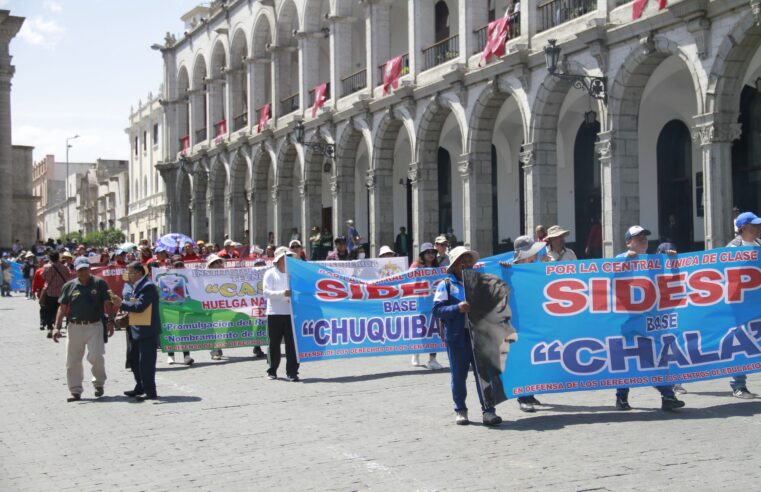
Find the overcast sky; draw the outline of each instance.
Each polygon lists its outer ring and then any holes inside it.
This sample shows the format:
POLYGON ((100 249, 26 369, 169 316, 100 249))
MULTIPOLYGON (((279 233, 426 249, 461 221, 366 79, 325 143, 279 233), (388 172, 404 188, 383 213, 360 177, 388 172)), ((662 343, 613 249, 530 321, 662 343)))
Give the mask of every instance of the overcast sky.
POLYGON ((98 158, 128 160, 130 148, 125 129, 128 125, 130 107, 147 98, 149 92, 157 93, 162 80, 162 61, 160 52, 150 50, 150 44, 161 43, 167 30, 179 35, 184 29, 179 17, 200 2, 196 0, 0 0, 0 7, 26 19, 20 33, 11 41, 10 50, 16 70, 12 83, 13 144, 34 146, 34 161, 53 153, 58 161, 65 161, 65 138, 76 134, 80 135, 70 151, 70 162, 91 162, 98 158))

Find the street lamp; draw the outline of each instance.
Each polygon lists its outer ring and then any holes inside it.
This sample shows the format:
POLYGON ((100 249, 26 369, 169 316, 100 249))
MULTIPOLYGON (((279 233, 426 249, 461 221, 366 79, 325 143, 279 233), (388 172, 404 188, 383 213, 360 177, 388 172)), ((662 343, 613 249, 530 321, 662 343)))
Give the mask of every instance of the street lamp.
POLYGON ((80 137, 77 133, 76 135, 66 138, 66 166, 65 189, 66 206, 65 227, 65 234, 69 234, 69 206, 68 202, 69 198, 69 181, 68 183, 69 175, 69 150, 72 146, 69 142, 80 137))
POLYGON ((335 154, 335 146, 331 144, 319 142, 305 142, 305 128, 302 121, 297 121, 295 128, 295 136, 298 143, 306 147, 311 149, 314 153, 332 158, 335 154))
POLYGON ((575 88, 586 91, 590 96, 601 101, 607 106, 607 77, 602 77, 562 73, 557 72, 561 49, 556 43, 556 39, 549 39, 548 44, 544 49, 546 65, 549 74, 572 83, 575 88))

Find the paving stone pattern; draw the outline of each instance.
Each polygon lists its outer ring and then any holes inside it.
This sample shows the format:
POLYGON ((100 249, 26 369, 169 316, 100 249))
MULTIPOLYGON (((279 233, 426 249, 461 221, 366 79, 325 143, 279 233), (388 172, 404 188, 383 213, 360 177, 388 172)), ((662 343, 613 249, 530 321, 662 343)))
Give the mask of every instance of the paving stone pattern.
MULTIPOLYGON (((544 405, 536 414, 522 414, 513 400, 497 407, 505 422, 498 428, 454 426, 448 372, 411 367, 408 356, 380 357, 303 364, 301 384, 266 380, 264 360, 252 360, 250 349, 225 350, 226 361, 211 361, 208 352, 194 352, 195 366, 167 365, 165 356, 160 354, 157 381, 160 401, 137 403, 121 395, 134 384, 130 373, 124 369, 125 332, 117 332, 108 344, 106 396, 96 400, 88 384, 81 402, 67 403, 64 362, 65 344, 55 344, 38 329, 38 305, 18 295, 0 300, 0 342, 5 350, 0 369, 2 394, 0 410, 0 490, 147 490, 151 491, 185 489, 226 490, 526 490, 754 490, 758 485, 761 400, 741 401, 730 397, 727 380, 688 384, 687 408, 670 414, 659 410, 659 394, 652 388, 633 389, 630 400, 636 410, 627 413, 615 412, 613 390, 539 396, 544 405)), ((471 380, 469 400, 471 418, 481 420, 471 380)), ((760 376, 750 377, 750 388, 761 392, 760 376)))

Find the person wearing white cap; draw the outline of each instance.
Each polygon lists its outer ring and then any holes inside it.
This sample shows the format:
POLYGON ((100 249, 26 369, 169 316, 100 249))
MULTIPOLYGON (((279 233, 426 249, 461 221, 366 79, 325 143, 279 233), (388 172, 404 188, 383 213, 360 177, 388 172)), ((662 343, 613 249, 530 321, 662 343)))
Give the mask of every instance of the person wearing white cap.
MULTIPOLYGON (((437 252, 432 243, 426 242, 421 245, 420 250, 419 258, 411 265, 410 269, 427 268, 437 268, 440 266, 437 258, 437 252)), ((436 353, 430 353, 428 362, 425 366, 432 370, 439 370, 443 368, 436 359, 436 353)), ((416 367, 424 366, 420 361, 420 354, 414 354, 412 357, 411 364, 416 367)))
MULTIPOLYGON (((206 259, 206 269, 220 269, 225 268, 225 259, 215 254, 210 254, 206 259)), ((221 360, 223 355, 222 349, 215 348, 210 351, 210 355, 212 360, 221 360)))
MULTIPOLYGON (((466 402, 467 391, 466 386, 467 375, 471 367, 476 371, 471 339, 465 314, 470 311, 470 304, 464 300, 464 286, 462 282, 462 270, 471 268, 479 258, 478 253, 463 246, 453 248, 450 254, 451 263, 447 270, 448 276, 438 284, 434 297, 433 315, 438 318, 442 326, 442 338, 446 343, 450 364, 451 387, 457 426, 469 424, 466 402)), ((497 425, 503 421, 495 412, 494 408, 485 406, 480 389, 480 382, 476 376, 476 385, 482 410, 483 424, 488 425, 497 425)))
POLYGON ((304 253, 302 243, 297 239, 292 239, 289 243, 289 248, 292 253, 294 253, 294 256, 298 258, 306 261, 306 257, 304 253))
POLYGON ((449 241, 445 235, 440 235, 434 239, 434 246, 438 254, 437 259, 440 266, 444 267, 449 266, 450 260, 448 255, 449 241))
POLYGON ((284 341, 286 352, 286 373, 288 381, 296 382, 300 380, 298 374, 299 365, 296 354, 291 317, 291 293, 286 267, 286 256, 295 257, 294 253, 285 247, 281 246, 275 252, 274 262, 275 266, 266 272, 263 279, 264 295, 267 301, 266 311, 267 317, 267 326, 270 343, 269 348, 269 368, 267 372, 268 379, 276 380, 281 358, 280 344, 284 341))
POLYGON ((548 245, 548 254, 552 259, 554 261, 575 261, 578 259, 574 251, 566 247, 565 239, 571 232, 557 225, 552 225, 547 231, 545 241, 548 245))
MULTIPOLYGON (((735 238, 728 243, 726 247, 737 247, 746 246, 757 247, 761 246, 761 219, 752 212, 744 212, 737 215, 735 219, 735 230, 737 234, 735 238)), ((733 376, 730 382, 733 396, 743 399, 754 399, 757 395, 749 391, 747 387, 747 375, 743 374, 739 374, 733 376)))
POLYGON ((395 253, 394 252, 389 246, 383 245, 380 249, 378 253, 378 258, 386 258, 395 257, 395 253))
MULTIPOLYGON (((625 234, 625 239, 627 250, 616 256, 616 258, 628 260, 633 259, 642 254, 647 254, 648 244, 648 237, 652 232, 639 225, 634 225, 629 228, 625 234)), ((661 393, 662 401, 661 409, 666 411, 670 411, 685 406, 684 402, 676 398, 673 385, 654 387, 661 393)), ((616 391, 616 409, 626 411, 633 409, 628 402, 629 388, 618 388, 616 391)))
POLYGON ((219 257, 225 259, 236 259, 240 258, 240 254, 235 248, 235 244, 232 240, 228 239, 224 241, 224 248, 222 252, 220 252, 219 257))

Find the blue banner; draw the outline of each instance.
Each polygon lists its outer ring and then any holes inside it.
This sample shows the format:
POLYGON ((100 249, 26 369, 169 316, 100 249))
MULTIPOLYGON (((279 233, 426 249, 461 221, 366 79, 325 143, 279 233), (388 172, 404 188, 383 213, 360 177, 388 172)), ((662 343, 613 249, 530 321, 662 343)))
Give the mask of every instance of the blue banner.
POLYGON ((13 291, 25 291, 26 287, 26 281, 23 277, 23 265, 19 263, 15 262, 9 262, 13 274, 13 278, 10 284, 10 289, 13 291))
POLYGON ((489 262, 482 270, 465 272, 466 296, 472 306, 469 317, 477 367, 485 398, 495 404, 506 399, 531 394, 626 387, 671 385, 684 382, 724 377, 761 370, 761 266, 758 248, 727 248, 674 256, 642 255, 629 259, 618 259, 538 263, 503 267, 489 262), (509 297, 509 309, 505 309, 504 295, 509 297))
MULTIPOLYGON (((446 275, 446 268, 421 269, 409 270, 374 282, 347 276, 321 265, 288 258, 287 266, 292 294, 293 322, 297 352, 300 362, 330 359, 368 356, 442 352, 446 350, 440 336, 439 321, 432 316, 433 298, 437 285, 446 275)), ((477 267, 512 258, 512 252, 483 260, 477 267)))

